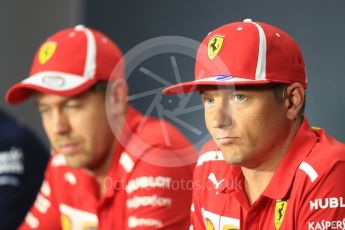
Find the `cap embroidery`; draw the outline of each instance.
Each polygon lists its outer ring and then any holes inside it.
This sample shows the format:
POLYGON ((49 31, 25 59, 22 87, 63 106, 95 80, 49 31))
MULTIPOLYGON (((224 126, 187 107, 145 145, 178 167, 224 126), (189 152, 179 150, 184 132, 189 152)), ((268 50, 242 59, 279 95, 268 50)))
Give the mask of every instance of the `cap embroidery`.
POLYGON ((44 64, 49 60, 51 59, 54 54, 56 50, 57 44, 56 42, 50 42, 52 41, 44 43, 40 49, 38 59, 39 59, 39 63, 43 65, 44 64))
POLYGON ((210 60, 214 59, 217 55, 221 49, 222 45, 223 45, 224 37, 219 35, 215 35, 209 40, 208 45, 208 56, 210 60))

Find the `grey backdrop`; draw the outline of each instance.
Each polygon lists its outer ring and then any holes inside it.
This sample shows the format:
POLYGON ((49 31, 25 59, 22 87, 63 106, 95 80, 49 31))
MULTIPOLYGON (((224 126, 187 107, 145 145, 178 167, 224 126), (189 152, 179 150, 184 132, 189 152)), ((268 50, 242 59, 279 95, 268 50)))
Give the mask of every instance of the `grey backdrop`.
POLYGON ((48 144, 43 131, 38 114, 31 100, 17 106, 10 106, 5 103, 4 98, 7 89, 13 84, 23 79, 29 72, 33 57, 39 45, 51 34, 62 28, 83 22, 85 9, 83 4, 83 0, 61 0, 57 1, 53 0, 32 0, 28 1, 14 0, 9 1, 0 1, 0 67, 1 71, 0 92, 0 107, 34 130, 43 141, 48 144))
MULTIPOLYGON (((61 1, 17 1, 1 2, 0 24, 2 29, 0 38, 1 52, 1 68, 2 72, 1 93, 2 98, 7 87, 25 76, 29 69, 34 52, 46 36, 65 26, 71 26, 81 22, 104 32, 116 41, 125 53, 145 40, 164 35, 182 36, 199 41, 211 30, 223 24, 248 18, 258 21, 263 21, 277 26, 289 33, 299 44, 304 54, 308 77, 309 87, 307 93, 307 102, 306 113, 312 125, 324 127, 328 133, 345 142, 345 125, 342 120, 345 116, 345 104, 343 86, 345 82, 345 12, 345 1, 341 0, 324 1, 320 0, 289 1, 267 0, 256 0, 246 1, 224 0, 213 1, 207 0, 145 0, 61 1)), ((32 127, 43 137, 39 122, 30 102, 15 108, 10 108, 2 102, 1 106, 32 127)), ((140 64, 160 76, 172 79, 171 72, 171 63, 169 59, 172 55, 159 55, 140 64)), ((143 74, 139 69, 135 69, 129 80, 131 94, 144 91, 150 88, 158 87, 143 74)), ((176 59, 179 64, 182 79, 192 79, 192 72, 193 64, 190 58, 176 54, 176 59)), ((180 117, 185 121, 197 127, 204 126, 201 112, 180 117)), ((137 101, 132 101, 134 106, 145 112, 152 98, 148 97, 137 101)), ((195 144, 201 137, 191 133, 182 125, 176 124, 195 144)), ((164 109, 174 110, 168 106, 177 98, 167 98, 162 98, 164 109)))

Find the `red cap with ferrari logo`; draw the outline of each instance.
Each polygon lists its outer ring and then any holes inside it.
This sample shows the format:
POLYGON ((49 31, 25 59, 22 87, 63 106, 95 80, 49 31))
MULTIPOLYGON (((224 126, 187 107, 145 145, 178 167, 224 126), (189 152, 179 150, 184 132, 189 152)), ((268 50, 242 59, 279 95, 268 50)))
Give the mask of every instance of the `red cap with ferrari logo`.
MULTIPOLYGON (((73 96, 83 92, 99 81, 108 81, 112 74, 113 69, 122 57, 120 49, 107 37, 103 34, 95 30, 80 25, 73 28, 69 28, 58 32, 46 40, 39 48, 34 58, 29 77, 11 87, 6 94, 6 101, 11 104, 16 104, 30 97, 34 91, 59 95, 64 96, 73 96)), ((123 68, 119 68, 121 70, 118 75, 124 75, 123 68)))
POLYGON ((256 85, 272 83, 301 83, 306 89, 307 85, 307 81, 304 61, 300 49, 294 40, 285 32, 271 25, 246 19, 242 22, 231 23, 218 28, 208 34, 199 47, 196 57, 195 72, 195 81, 180 83, 166 88, 162 91, 167 94, 186 93, 200 90, 198 86, 207 85, 256 85))

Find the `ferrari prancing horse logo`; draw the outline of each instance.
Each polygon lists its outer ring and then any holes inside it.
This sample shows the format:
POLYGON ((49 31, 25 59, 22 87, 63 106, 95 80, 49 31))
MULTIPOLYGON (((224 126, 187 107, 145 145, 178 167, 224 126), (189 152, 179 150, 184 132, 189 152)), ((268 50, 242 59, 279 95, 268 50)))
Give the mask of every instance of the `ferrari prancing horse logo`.
POLYGON ((277 201, 275 206, 275 210, 274 223, 277 230, 279 230, 280 227, 283 221, 286 210, 287 205, 287 201, 277 201))
POLYGON ((214 59, 217 55, 221 49, 222 45, 223 45, 224 37, 219 35, 215 35, 209 40, 208 45, 208 56, 210 60, 214 59))
POLYGON ((56 42, 46 42, 45 45, 44 43, 40 49, 38 59, 40 64, 44 64, 52 57, 55 52, 57 44, 56 42))

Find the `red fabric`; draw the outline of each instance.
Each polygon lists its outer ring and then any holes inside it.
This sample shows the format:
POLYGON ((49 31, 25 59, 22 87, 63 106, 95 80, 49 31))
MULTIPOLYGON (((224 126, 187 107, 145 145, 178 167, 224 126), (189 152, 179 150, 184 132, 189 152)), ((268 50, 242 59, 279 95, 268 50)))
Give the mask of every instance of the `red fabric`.
POLYGON ((193 193, 193 203, 192 222, 195 230, 204 229, 251 229, 255 230, 262 229, 268 230, 273 229, 287 230, 296 229, 345 229, 345 187, 343 180, 345 173, 345 145, 326 135, 322 129, 316 130, 311 129, 305 118, 299 131, 268 186, 255 203, 250 207, 243 185, 243 175, 241 169, 225 162, 222 158, 215 159, 217 148, 212 141, 205 146, 199 159, 194 175, 194 184, 197 184, 199 189, 195 189, 193 193), (281 223, 280 227, 275 225, 275 219, 280 217, 281 223), (300 168, 309 168, 304 171, 300 168))
POLYGON ((29 77, 24 80, 32 79, 36 79, 35 83, 22 81, 12 86, 6 93, 6 101, 11 104, 16 104, 28 98, 36 91, 60 95, 73 96, 85 91, 99 80, 107 81, 111 78, 124 78, 124 63, 122 59, 122 53, 115 43, 102 33, 87 27, 77 27, 64 29, 54 34, 41 44, 34 57, 29 77), (69 75, 76 77, 86 81, 78 84, 72 84, 73 80, 69 75), (93 39, 87 39, 87 33, 88 31, 93 39), (93 61, 87 63, 88 58, 93 61))
MULTIPOLYGON (((82 169, 73 169, 63 164, 64 158, 56 153, 52 158, 46 172, 45 181, 35 203, 28 214, 25 221, 20 229, 48 229, 52 230, 63 229, 62 222, 67 229, 86 229, 86 227, 98 227, 97 229, 169 229, 188 229, 190 222, 191 189, 187 189, 179 183, 183 181, 191 181, 194 164, 176 167, 169 167, 153 165, 138 158, 127 151, 127 147, 117 146, 113 163, 105 181, 107 188, 103 196, 99 196, 99 187, 95 179, 82 169), (128 171, 129 164, 121 160, 125 154, 133 164, 133 168, 128 171)), ((129 107, 128 118, 128 124, 134 130, 133 134, 151 144, 152 148, 159 146, 166 149, 170 149, 169 154, 174 155, 181 154, 180 148, 192 145, 174 127, 165 122, 170 137, 173 133, 172 146, 168 147, 164 145, 162 134, 156 129, 147 137, 148 133, 136 131, 138 124, 144 117, 133 109, 129 107)), ((158 119, 148 118, 145 129, 156 126, 158 119)), ((150 155, 150 149, 145 149, 142 154, 150 155)), ((195 152, 188 153, 196 156, 195 152)))
POLYGON ((250 22, 246 21, 230 23, 217 28, 209 33, 203 40, 197 51, 195 66, 195 81, 185 82, 173 85, 164 89, 163 92, 167 94, 186 93, 199 90, 197 86, 208 85, 257 85, 271 83, 301 83, 306 89, 307 81, 304 60, 300 49, 294 40, 286 33, 278 28, 268 24, 260 22, 250 22))

